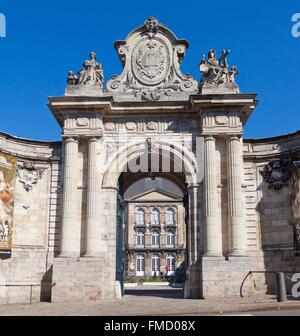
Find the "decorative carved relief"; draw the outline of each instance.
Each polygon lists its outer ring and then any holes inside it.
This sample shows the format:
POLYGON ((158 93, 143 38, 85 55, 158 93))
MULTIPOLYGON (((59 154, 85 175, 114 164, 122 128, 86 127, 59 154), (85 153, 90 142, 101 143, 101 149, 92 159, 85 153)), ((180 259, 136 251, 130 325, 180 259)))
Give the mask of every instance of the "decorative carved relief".
POLYGON ((157 123, 151 121, 151 123, 150 121, 147 125, 147 129, 149 130, 156 131, 157 129, 157 123))
POLYGON ((78 127, 88 127, 89 125, 89 119, 87 118, 77 118, 77 119, 76 123, 78 127))
POLYGON ((170 118, 163 118, 163 117, 158 120, 153 120, 147 121, 147 119, 134 121, 128 120, 125 123, 123 120, 117 119, 107 121, 104 123, 104 127, 107 132, 122 133, 127 130, 128 131, 132 131, 140 133, 147 132, 164 132, 168 131, 177 132, 191 132, 196 130, 199 126, 199 121, 194 119, 188 120, 173 120, 170 118))
POLYGON ((23 184, 26 191, 28 191, 32 190, 34 185, 37 184, 38 180, 42 177, 44 171, 45 170, 35 166, 37 165, 31 162, 24 162, 22 166, 18 166, 17 175, 19 181, 23 184))
POLYGON ((186 92, 190 94, 197 92, 197 82, 189 75, 183 75, 179 68, 181 62, 188 47, 187 41, 183 40, 177 40, 173 33, 154 18, 150 17, 146 21, 143 26, 137 28, 129 35, 127 41, 118 41, 115 45, 124 68, 122 74, 118 76, 114 76, 107 84, 107 90, 116 96, 124 95, 129 96, 135 99, 156 101, 167 97, 171 95, 186 92))
POLYGON ((277 160, 273 160, 268 163, 260 172, 264 180, 268 185, 269 189, 277 190, 281 190, 284 186, 288 186, 292 175, 291 165, 290 161, 277 160))
POLYGON ((228 123, 228 118, 227 116, 223 116, 219 115, 221 116, 216 116, 215 119, 217 125, 227 125, 228 123))
POLYGON ((135 131, 136 129, 136 124, 133 122, 127 122, 126 125, 126 129, 129 131, 135 131))
POLYGON ((108 142, 107 144, 106 142, 106 153, 105 162, 107 163, 110 156, 117 151, 117 147, 116 143, 112 142, 108 142))
POLYGON ((105 129, 109 131, 114 131, 115 129, 115 124, 111 122, 105 124, 105 129))

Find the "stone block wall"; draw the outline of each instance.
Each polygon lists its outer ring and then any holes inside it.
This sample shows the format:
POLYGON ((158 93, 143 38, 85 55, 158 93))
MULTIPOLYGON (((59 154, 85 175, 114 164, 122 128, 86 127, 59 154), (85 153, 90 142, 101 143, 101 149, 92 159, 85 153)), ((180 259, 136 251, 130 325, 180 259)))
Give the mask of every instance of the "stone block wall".
POLYGON ((251 261, 250 265, 251 271, 267 272, 253 274, 250 279, 254 285, 254 290, 270 293, 275 293, 276 283, 276 277, 275 272, 285 272, 286 284, 289 292, 292 284, 290 280, 292 274, 300 272, 299 261, 299 257, 296 256, 294 248, 294 221, 292 209, 292 181, 290 180, 288 185, 279 190, 270 189, 268 184, 263 179, 261 172, 264 166, 274 159, 279 159, 292 160, 300 155, 300 135, 296 133, 287 137, 282 137, 259 140, 246 140, 244 144, 244 156, 245 186, 246 209, 245 209, 247 229, 248 255, 251 261))
POLYGON ((53 280, 54 286, 52 290, 52 302, 70 302, 82 301, 96 301, 114 297, 116 288, 115 285, 115 276, 114 272, 110 272, 110 268, 115 268, 106 264, 106 258, 55 258, 53 266, 53 280))
POLYGON ((42 300, 49 300, 49 287, 45 286, 51 281, 51 266, 55 251, 55 245, 57 225, 59 218, 60 199, 58 191, 58 185, 60 181, 60 166, 61 144, 55 142, 51 143, 18 139, 4 134, 0 134, 0 147, 1 151, 17 158, 17 167, 24 167, 24 162, 32 164, 42 172, 36 182, 28 190, 17 176, 14 188, 15 202, 12 235, 12 250, 10 259, 3 257, 0 261, 0 293, 0 303, 21 303, 38 302, 42 300))

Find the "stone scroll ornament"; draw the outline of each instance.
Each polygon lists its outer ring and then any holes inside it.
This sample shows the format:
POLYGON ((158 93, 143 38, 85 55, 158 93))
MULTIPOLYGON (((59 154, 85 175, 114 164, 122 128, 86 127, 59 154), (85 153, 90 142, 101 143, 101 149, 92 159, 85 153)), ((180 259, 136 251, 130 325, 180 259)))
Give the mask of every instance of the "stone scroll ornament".
POLYGON ((42 177, 44 170, 40 168, 36 167, 35 163, 29 162, 24 162, 23 165, 19 166, 17 172, 17 176, 19 181, 24 185, 24 190, 28 191, 32 190, 34 185, 37 184, 38 180, 42 177))
POLYGON ((65 92, 65 95, 79 95, 94 96, 98 96, 102 95, 103 88, 104 72, 101 63, 96 61, 96 52, 91 52, 90 56, 90 60, 86 60, 83 64, 83 68, 79 71, 77 75, 72 71, 69 71, 67 81, 68 86, 65 92))
POLYGON ((202 93, 215 93, 221 92, 228 93, 239 93, 239 88, 235 82, 235 75, 239 74, 236 66, 233 66, 229 69, 227 58, 230 52, 229 50, 223 50, 220 58, 217 60, 217 54, 215 50, 210 50, 206 61, 205 54, 203 54, 201 63, 199 68, 202 75, 201 81, 199 86, 202 93))
POLYGON ((184 95, 188 96, 198 92, 198 83, 189 75, 183 75, 180 70, 180 64, 183 59, 189 43, 185 40, 178 40, 174 34, 154 17, 149 17, 142 26, 137 28, 127 36, 126 41, 116 41, 115 46, 123 67, 123 72, 109 80, 107 84, 107 90, 118 100, 138 100, 156 101, 161 100, 168 100, 171 95, 173 99, 181 99, 184 95))
POLYGON ((284 187, 289 185, 289 180, 291 179, 292 173, 291 165, 290 161, 277 160, 273 160, 268 163, 260 172, 264 180, 268 185, 268 188, 276 191, 280 190, 284 187))

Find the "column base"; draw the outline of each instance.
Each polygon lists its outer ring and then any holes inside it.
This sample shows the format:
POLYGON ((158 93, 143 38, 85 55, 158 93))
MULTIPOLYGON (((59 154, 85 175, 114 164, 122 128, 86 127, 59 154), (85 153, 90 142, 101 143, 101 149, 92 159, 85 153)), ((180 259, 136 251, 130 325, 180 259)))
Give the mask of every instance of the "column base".
MULTIPOLYGON (((251 268, 251 263, 249 258, 245 257, 232 257, 234 258, 218 257, 213 258, 203 256, 201 268, 202 275, 201 273, 203 292, 203 297, 207 299, 208 298, 235 297, 240 295, 240 288, 243 280, 251 268)), ((248 281, 244 285, 244 293, 249 294, 253 292, 253 283, 248 281)))
POLYGON ((104 254, 100 252, 95 253, 97 252, 93 253, 95 252, 88 252, 90 253, 86 253, 81 257, 86 258, 98 258, 102 256, 104 254))
POLYGON ((218 252, 207 252, 203 254, 203 257, 224 257, 222 253, 218 252))
POLYGON ((244 251, 235 251, 231 252, 229 255, 228 253, 228 257, 246 257, 248 256, 246 252, 244 251))
POLYGON ((62 251, 59 255, 58 257, 61 258, 78 258, 81 256, 75 252, 71 252, 65 251, 67 252, 62 251))

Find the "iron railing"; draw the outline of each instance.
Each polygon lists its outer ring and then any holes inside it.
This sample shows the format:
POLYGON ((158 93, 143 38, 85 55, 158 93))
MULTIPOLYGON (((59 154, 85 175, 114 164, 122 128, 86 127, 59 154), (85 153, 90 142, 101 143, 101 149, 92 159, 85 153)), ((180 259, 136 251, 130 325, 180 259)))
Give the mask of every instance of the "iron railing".
POLYGON ((49 284, 0 284, 0 287, 28 287, 30 288, 29 301, 29 305, 33 304, 32 303, 33 286, 34 287, 44 287, 53 288, 56 284, 57 283, 49 284))
POLYGON ((278 303, 286 300, 286 291, 284 275, 287 274, 291 274, 300 273, 300 272, 296 271, 291 272, 287 271, 284 272, 280 271, 249 271, 245 278, 243 280, 240 287, 240 295, 243 299, 243 287, 248 277, 252 274, 274 274, 276 275, 277 285, 276 291, 277 299, 278 303))

